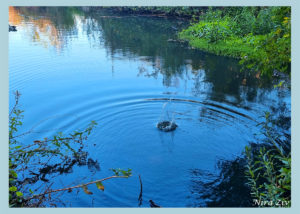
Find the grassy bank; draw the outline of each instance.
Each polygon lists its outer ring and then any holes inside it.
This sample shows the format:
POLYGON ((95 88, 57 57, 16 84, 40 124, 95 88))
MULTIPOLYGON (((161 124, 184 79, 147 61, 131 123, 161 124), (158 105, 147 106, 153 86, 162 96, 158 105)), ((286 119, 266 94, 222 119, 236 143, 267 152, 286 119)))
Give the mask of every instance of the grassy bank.
POLYGON ((243 38, 235 37, 233 36, 230 38, 218 41, 213 43, 208 40, 204 38, 194 36, 192 32, 194 30, 191 28, 187 28, 189 29, 185 30, 178 35, 180 35, 180 39, 187 40, 191 46, 207 52, 212 53, 217 55, 226 56, 237 58, 241 59, 241 56, 251 54, 253 51, 253 47, 245 42, 243 38))
POLYGON ((290 74, 291 46, 291 30, 290 7, 238 7, 234 8, 220 8, 214 9, 210 8, 200 19, 200 21, 191 24, 190 26, 179 33, 179 38, 188 41, 191 46, 214 54, 233 57, 241 59, 240 63, 248 69, 260 74, 265 75, 272 76, 275 70, 277 71, 290 74))

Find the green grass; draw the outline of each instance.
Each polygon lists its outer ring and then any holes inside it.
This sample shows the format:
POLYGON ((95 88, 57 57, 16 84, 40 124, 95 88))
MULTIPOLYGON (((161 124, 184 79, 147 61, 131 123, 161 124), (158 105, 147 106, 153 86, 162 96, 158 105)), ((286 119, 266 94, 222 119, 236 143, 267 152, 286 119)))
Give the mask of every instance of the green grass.
MULTIPOLYGON (((243 55, 248 55, 254 52, 254 48, 246 42, 246 39, 249 39, 249 37, 245 38, 236 37, 236 36, 227 37, 226 39, 217 41, 218 42, 210 42, 205 38, 195 37, 197 36, 192 35, 192 27, 189 28, 179 33, 179 38, 188 41, 190 45, 191 46, 204 51, 218 55, 232 57, 240 59, 243 55)), ((254 37, 256 36, 252 36, 250 37, 254 37)))
POLYGON ((179 33, 179 38, 187 40, 192 47, 218 55, 226 56, 241 59, 240 64, 246 69, 254 73, 271 78, 275 70, 283 73, 290 74, 291 50, 291 12, 289 7, 283 7, 257 8, 245 7, 241 10, 237 8, 229 8, 229 10, 217 9, 210 8, 201 18, 197 23, 192 23, 191 26, 179 33))

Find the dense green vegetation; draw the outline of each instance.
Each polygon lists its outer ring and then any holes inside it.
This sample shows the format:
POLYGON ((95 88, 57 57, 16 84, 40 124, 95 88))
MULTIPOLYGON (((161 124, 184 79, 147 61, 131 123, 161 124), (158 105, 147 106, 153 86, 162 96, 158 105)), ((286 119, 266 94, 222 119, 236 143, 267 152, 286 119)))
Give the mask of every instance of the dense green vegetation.
POLYGON ((253 198, 254 205, 262 207, 291 207, 291 156, 290 137, 282 138, 283 134, 278 134, 277 128, 275 122, 279 120, 271 116, 268 111, 265 115, 265 121, 260 124, 262 132, 266 137, 266 140, 263 145, 257 144, 245 148, 245 153, 247 162, 246 175, 248 179, 248 184, 251 189, 251 195, 253 198))
POLYGON ((246 69, 250 70, 262 75, 272 76, 275 71, 283 72, 290 74, 291 46, 291 11, 290 7, 229 7, 225 8, 210 8, 205 15, 201 16, 199 22, 193 24, 179 34, 179 37, 189 41, 190 45, 205 51, 220 55, 235 57, 241 59, 240 63, 244 65, 246 69))

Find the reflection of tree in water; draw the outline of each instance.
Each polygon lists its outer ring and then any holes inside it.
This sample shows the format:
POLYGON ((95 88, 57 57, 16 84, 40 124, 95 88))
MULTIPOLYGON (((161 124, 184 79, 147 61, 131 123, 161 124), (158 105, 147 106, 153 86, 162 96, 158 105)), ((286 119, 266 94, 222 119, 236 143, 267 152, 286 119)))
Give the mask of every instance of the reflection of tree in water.
POLYGON ((72 7, 12 7, 25 19, 23 20, 30 19, 48 19, 56 28, 70 31, 71 30, 75 30, 75 26, 76 22, 74 18, 74 15, 79 14, 77 15, 82 14, 80 8, 72 7))
MULTIPOLYGON (((211 99, 222 102, 226 100, 226 96, 230 96, 234 98, 233 102, 239 104, 245 101, 253 101, 257 96, 258 81, 253 77, 245 72, 240 72, 240 68, 238 64, 238 60, 231 59, 226 57, 221 57, 188 48, 185 43, 177 42, 173 42, 177 34, 176 28, 180 31, 187 23, 175 19, 171 19, 113 14, 108 10, 104 9, 98 9, 94 12, 88 8, 64 7, 10 7, 10 22, 19 23, 26 21, 33 23, 31 34, 34 41, 42 42, 46 46, 51 45, 59 49, 68 45, 69 40, 81 30, 87 37, 94 47, 100 47, 104 45, 111 58, 124 57, 128 59, 137 59, 146 64, 139 67, 139 75, 143 75, 147 77, 156 78, 161 74, 163 78, 163 85, 168 86, 179 86, 179 81, 188 82, 193 81, 192 93, 196 96, 202 93, 206 93, 211 99), (148 67, 152 67, 151 71, 148 67)), ((262 86, 270 88, 270 84, 262 86)))
POLYGON ((63 162, 59 163, 47 163, 40 168, 36 172, 32 166, 30 170, 30 175, 27 175, 26 178, 20 182, 24 184, 27 183, 34 184, 40 180, 45 182, 49 182, 51 180, 50 179, 62 174, 68 174, 73 172, 74 165, 75 166, 87 166, 90 172, 93 173, 100 170, 100 167, 98 161, 91 158, 88 158, 88 153, 80 149, 78 152, 78 156, 76 157, 71 157, 73 158, 67 157, 63 162))
POLYGON ((152 71, 140 69, 140 75, 143 71, 145 76, 157 78, 157 74, 163 74, 165 84, 169 84, 171 76, 177 75, 182 73, 182 67, 184 64, 185 57, 183 57, 182 48, 175 44, 171 44, 168 41, 169 38, 173 38, 177 35, 171 27, 176 24, 176 20, 169 20, 145 17, 134 17, 112 18, 104 18, 100 15, 96 15, 92 18, 97 19, 102 29, 104 44, 109 53, 113 58, 115 54, 124 56, 127 58, 133 58, 138 57, 147 64, 153 67, 152 71))
POLYGON ((48 48, 50 46, 54 47, 58 50, 61 50, 68 42, 68 35, 72 34, 73 35, 77 33, 76 23, 74 15, 79 13, 78 9, 71 7, 9 7, 9 23, 16 25, 22 25, 22 22, 31 23, 30 28, 27 24, 27 32, 31 34, 32 41, 41 43, 44 47, 48 48))
MULTIPOLYGON (((157 78, 159 74, 163 75, 163 84, 167 86, 171 86, 177 77, 184 81, 188 79, 194 81, 194 94, 201 93, 202 89, 203 81, 211 84, 211 98, 218 101, 224 101, 225 95, 229 95, 235 97, 235 102, 239 103, 242 102, 241 93, 241 84, 247 85, 242 91, 248 95, 245 98, 253 99, 256 94, 257 81, 250 75, 245 72, 241 74, 240 69, 238 64, 238 60, 207 54, 197 50, 190 49, 184 44, 177 42, 168 42, 168 38, 174 38, 176 34, 172 29, 172 26, 176 25, 176 20, 169 20, 145 17, 127 17, 123 18, 98 18, 98 21, 103 31, 104 44, 112 56, 116 54, 125 56, 131 58, 138 57, 147 64, 151 64, 152 70, 148 69, 140 65, 138 75, 142 75, 149 77, 157 78)), ((97 15, 92 17, 97 20, 97 15)))
POLYGON ((9 24, 16 25, 22 24, 21 23, 23 20, 24 19, 20 14, 15 7, 11 6, 9 8, 9 24))
POLYGON ((206 171, 195 169, 191 170, 192 181, 191 188, 191 192, 192 196, 195 200, 195 204, 191 205, 197 207, 201 206, 208 207, 252 207, 252 200, 250 196, 250 189, 246 186, 247 180, 244 173, 246 169, 245 166, 245 160, 241 158, 236 159, 231 161, 219 161, 217 165, 220 170, 219 175, 212 174, 206 171))

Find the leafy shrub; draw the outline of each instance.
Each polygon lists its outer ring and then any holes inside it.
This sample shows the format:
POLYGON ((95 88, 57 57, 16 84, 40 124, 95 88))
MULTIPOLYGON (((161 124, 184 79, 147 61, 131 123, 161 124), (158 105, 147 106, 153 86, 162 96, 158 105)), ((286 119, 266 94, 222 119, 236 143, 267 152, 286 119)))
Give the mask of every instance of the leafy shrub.
POLYGON ((228 6, 230 7, 224 7, 222 10, 222 12, 224 16, 228 16, 232 18, 237 16, 238 15, 242 13, 243 9, 243 7, 232 7, 228 6))
POLYGON ((232 19, 231 26, 233 33, 238 36, 244 36, 250 33, 252 33, 254 25, 256 20, 255 16, 251 7, 244 7, 241 13, 237 15, 232 19))
POLYGON ((275 70, 286 73, 290 74, 291 50, 291 21, 290 17, 284 17, 281 25, 277 25, 276 29, 269 33, 264 36, 256 37, 252 40, 247 40, 247 43, 253 47, 253 51, 249 54, 243 54, 242 59, 240 63, 246 66, 250 69, 256 72, 259 72, 268 76, 272 76, 272 75, 275 70))
POLYGON ((223 40, 227 38, 231 35, 231 31, 228 24, 228 21, 224 21, 206 22, 202 22, 204 21, 200 22, 196 25, 191 28, 190 29, 190 33, 195 37, 207 39, 206 40, 211 43, 216 42, 218 42, 219 40, 223 40))
POLYGON ((255 199, 258 206, 284 206, 289 207, 291 198, 291 156, 282 154, 277 151, 270 149, 266 149, 266 147, 261 147, 259 151, 253 151, 253 148, 247 146, 245 150, 248 162, 246 174, 248 178, 248 184, 251 188, 251 196, 255 199), (280 203, 284 201, 284 204, 280 203))
POLYGON ((222 11, 218 9, 214 9, 211 7, 209 7, 209 8, 206 12, 201 18, 201 20, 203 20, 209 22, 213 20, 216 21, 220 21, 222 17, 222 11))
POLYGON ((290 140, 283 142, 275 129, 275 124, 270 117, 270 113, 266 113, 265 117, 266 121, 260 124, 262 127, 263 134, 268 138, 265 146, 258 145, 255 147, 246 147, 245 152, 247 160, 247 167, 246 174, 248 178, 248 184, 251 189, 251 194, 258 206, 269 206, 274 207, 278 206, 285 207, 290 207, 291 193, 291 163, 290 140))
POLYGON ((275 28, 276 24, 272 18, 273 14, 272 13, 272 8, 265 8, 261 10, 260 10, 258 15, 255 21, 253 28, 253 34, 258 35, 267 34, 269 33, 275 28))

